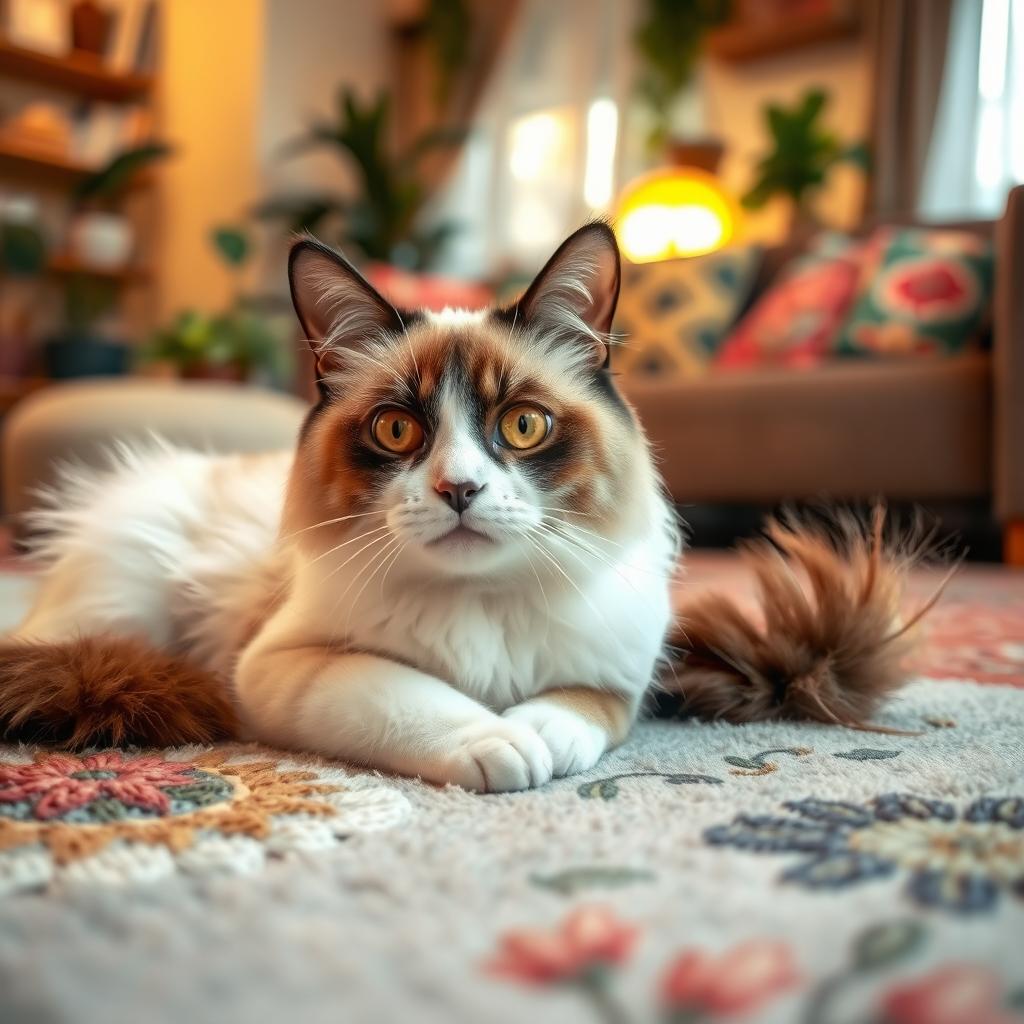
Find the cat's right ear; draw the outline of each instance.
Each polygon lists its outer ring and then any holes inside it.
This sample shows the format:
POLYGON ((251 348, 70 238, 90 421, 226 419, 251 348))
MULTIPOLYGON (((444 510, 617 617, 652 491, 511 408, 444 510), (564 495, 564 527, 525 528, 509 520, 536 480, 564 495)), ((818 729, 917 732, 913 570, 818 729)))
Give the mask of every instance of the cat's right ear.
POLYGON ((403 330, 402 320, 395 308, 368 283, 350 262, 331 248, 312 238, 303 238, 292 246, 289 257, 289 282, 293 304, 306 338, 316 357, 318 378, 338 367, 343 360, 346 350, 358 347, 378 338, 385 332, 403 330))

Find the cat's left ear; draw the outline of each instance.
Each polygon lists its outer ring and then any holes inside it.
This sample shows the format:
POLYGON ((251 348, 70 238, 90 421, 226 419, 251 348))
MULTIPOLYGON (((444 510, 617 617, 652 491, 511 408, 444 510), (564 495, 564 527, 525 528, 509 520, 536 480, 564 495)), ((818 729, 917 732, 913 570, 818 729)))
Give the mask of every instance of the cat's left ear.
POLYGON ((518 317, 532 324, 578 338, 592 345, 596 363, 607 366, 608 352, 607 337, 610 332, 619 294, 621 276, 619 250, 612 229, 604 222, 594 222, 579 229, 562 244, 533 281, 514 309, 518 317))

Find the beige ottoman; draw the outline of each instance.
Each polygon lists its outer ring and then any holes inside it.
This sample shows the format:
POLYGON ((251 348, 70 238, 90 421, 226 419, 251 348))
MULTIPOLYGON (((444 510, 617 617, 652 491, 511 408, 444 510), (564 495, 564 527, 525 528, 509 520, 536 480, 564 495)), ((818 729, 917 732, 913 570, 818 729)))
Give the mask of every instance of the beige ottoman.
POLYGON ((85 465, 103 465, 111 445, 117 441, 144 441, 154 434, 174 444, 219 453, 270 451, 292 447, 308 406, 294 397, 257 389, 216 383, 174 382, 126 378, 61 384, 42 389, 17 404, 4 421, 0 467, 4 514, 13 518, 33 507, 35 490, 52 482, 57 464, 68 459, 85 465))

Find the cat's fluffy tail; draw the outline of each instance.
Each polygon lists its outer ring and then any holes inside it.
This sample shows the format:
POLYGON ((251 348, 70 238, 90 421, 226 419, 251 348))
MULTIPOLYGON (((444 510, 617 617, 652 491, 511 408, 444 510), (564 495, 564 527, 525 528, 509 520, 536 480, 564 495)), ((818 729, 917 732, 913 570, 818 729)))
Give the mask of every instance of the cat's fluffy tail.
POLYGON ((680 611, 680 625, 672 641, 676 650, 672 672, 658 697, 658 713, 691 715, 737 723, 778 719, 805 720, 890 732, 870 723, 883 700, 907 681, 905 662, 913 646, 918 622, 935 604, 956 567, 948 573, 931 597, 907 618, 902 617, 907 571, 931 550, 933 536, 914 531, 900 542, 884 541, 885 510, 877 506, 868 525, 849 515, 816 526, 792 519, 770 520, 764 538, 745 544, 743 553, 757 583, 759 608, 745 608, 733 598, 708 592, 680 611))
POLYGON ((57 742, 72 748, 133 744, 156 746, 209 742, 235 734, 235 712, 220 679, 172 655, 154 649, 137 640, 96 635, 55 643, 12 640, 0 641, 0 737, 26 741, 57 742))

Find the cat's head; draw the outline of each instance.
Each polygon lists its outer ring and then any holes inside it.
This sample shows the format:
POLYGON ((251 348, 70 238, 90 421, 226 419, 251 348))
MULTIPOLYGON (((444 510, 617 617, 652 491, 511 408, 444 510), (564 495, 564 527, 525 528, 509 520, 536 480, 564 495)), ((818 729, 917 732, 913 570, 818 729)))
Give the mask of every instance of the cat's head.
POLYGON ((616 537, 649 493, 651 474, 646 444, 631 409, 619 395, 609 369, 609 335, 619 290, 620 260, 613 233, 604 223, 593 223, 577 231, 558 250, 515 305, 486 311, 405 312, 395 309, 341 256, 310 238, 296 243, 290 255, 290 281, 296 312, 316 357, 320 399, 303 428, 288 498, 286 524, 310 550, 325 551, 345 539, 344 555, 364 549, 385 563, 392 555, 413 571, 467 576, 513 569, 546 568, 545 560, 574 542, 579 553, 597 537, 616 537))

